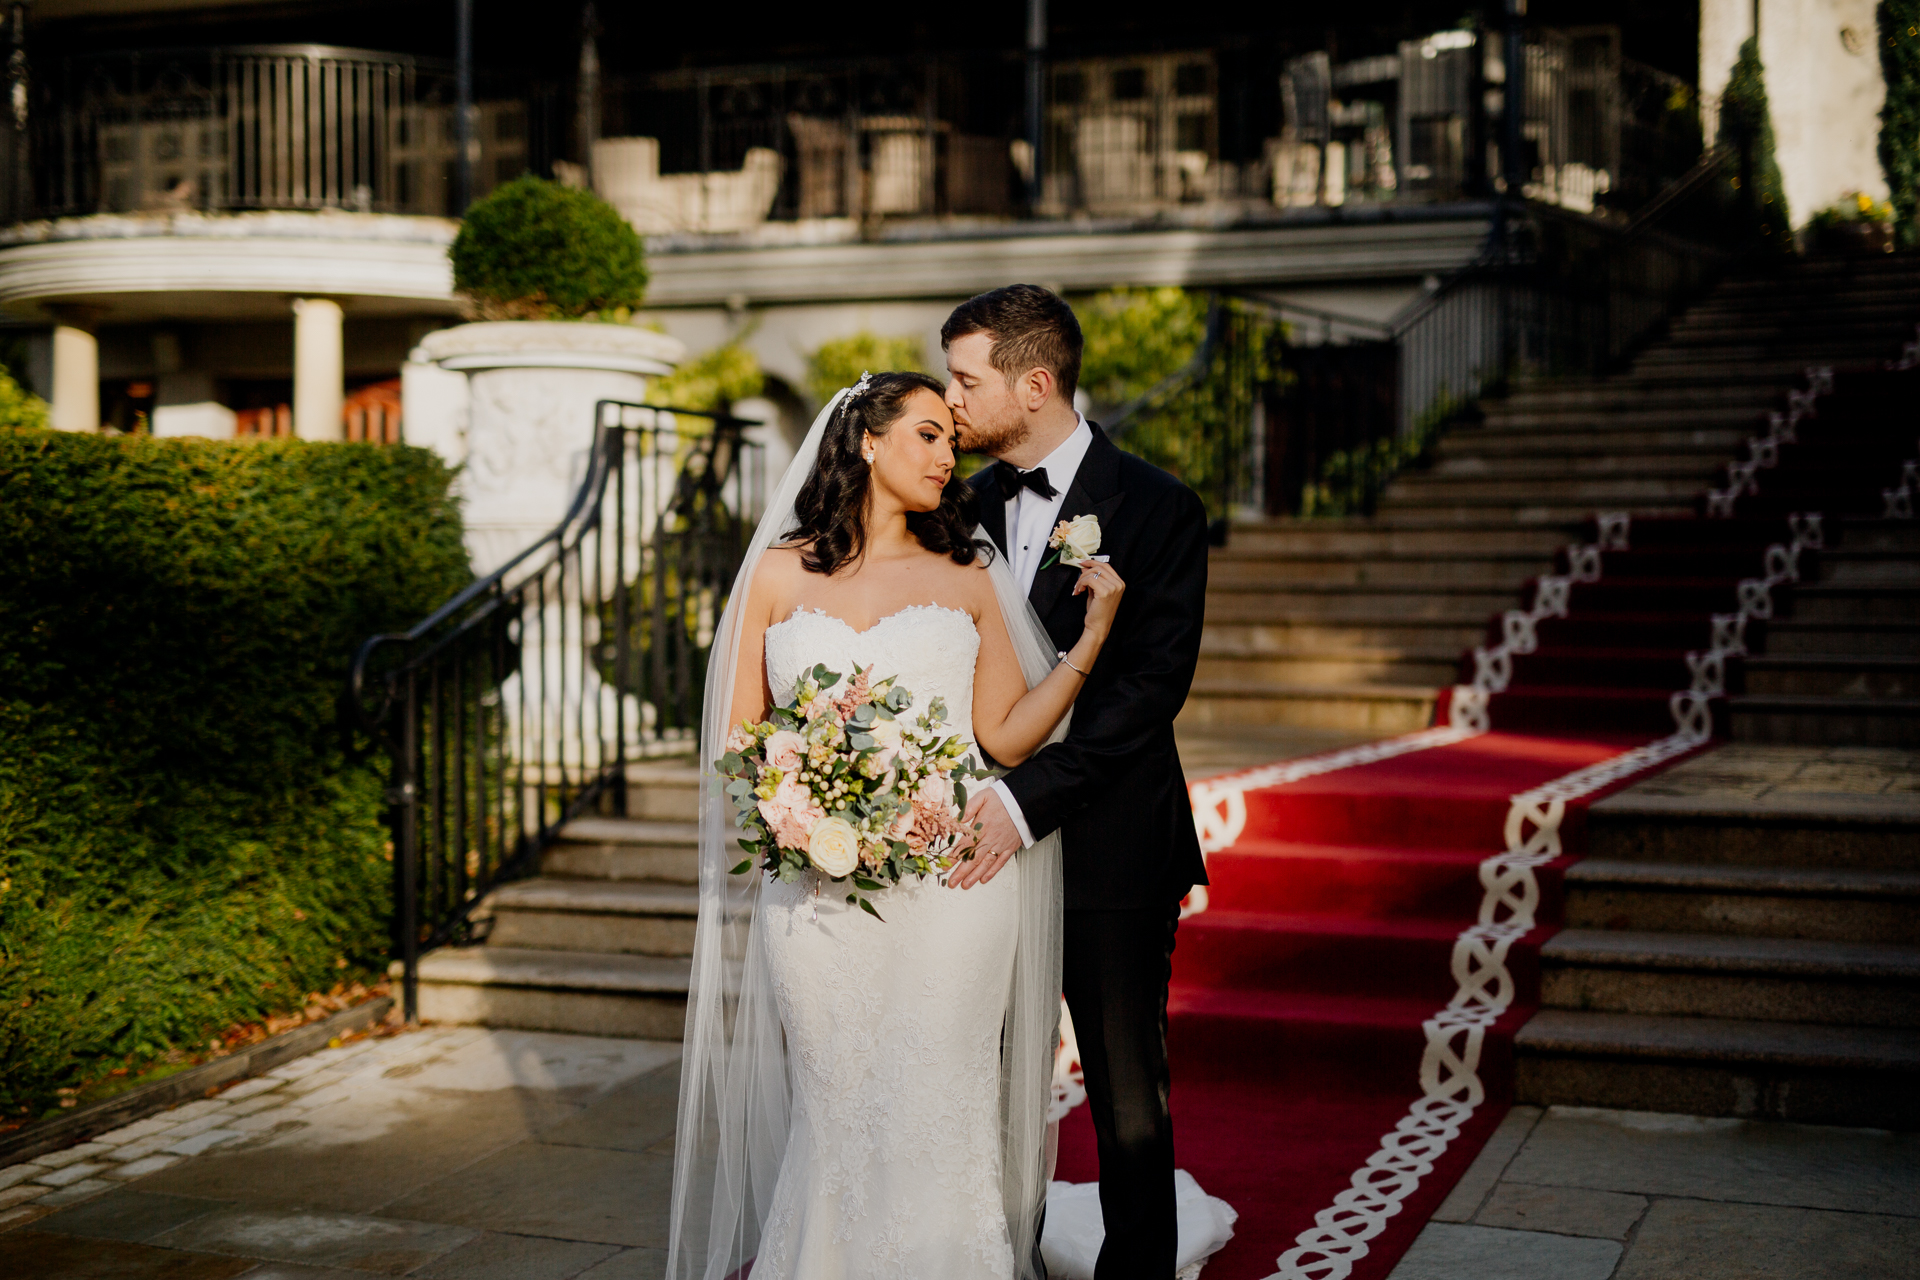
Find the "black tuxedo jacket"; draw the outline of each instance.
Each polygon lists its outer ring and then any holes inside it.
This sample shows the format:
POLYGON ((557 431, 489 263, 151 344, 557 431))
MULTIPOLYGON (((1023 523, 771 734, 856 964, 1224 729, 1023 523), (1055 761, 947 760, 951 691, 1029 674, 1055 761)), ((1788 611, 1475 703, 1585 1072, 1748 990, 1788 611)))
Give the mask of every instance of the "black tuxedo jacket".
MULTIPOLYGON (((1093 514, 1101 524, 1101 550, 1128 585, 1114 627, 1074 708, 1068 737, 1039 751, 1004 777, 1036 840, 1056 830, 1062 833, 1066 910, 1160 908, 1206 878, 1172 726, 1188 694, 1199 654, 1208 565, 1206 517, 1198 496, 1174 477, 1119 449, 1094 424, 1092 445, 1065 491, 1060 520, 1093 514)), ((1028 597, 1059 650, 1071 649, 1083 630, 1086 597, 1070 593, 1078 571, 1058 563, 1037 572, 1028 597)), ((1007 544, 1006 505, 993 486, 998 462, 969 481, 980 498, 982 527, 1004 555, 1007 544)))

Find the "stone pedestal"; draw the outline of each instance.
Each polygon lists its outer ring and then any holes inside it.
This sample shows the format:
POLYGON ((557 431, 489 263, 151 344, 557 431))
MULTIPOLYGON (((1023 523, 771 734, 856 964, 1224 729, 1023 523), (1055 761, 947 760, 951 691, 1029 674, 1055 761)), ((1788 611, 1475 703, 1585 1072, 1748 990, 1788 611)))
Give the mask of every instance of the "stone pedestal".
POLYGON ((326 298, 298 298, 293 301, 294 329, 293 423, 295 436, 308 440, 337 441, 344 439, 344 362, 343 311, 339 303, 326 298))
MULTIPOLYGON (((682 343, 661 334, 625 325, 572 322, 491 322, 465 325, 429 334, 414 352, 413 361, 466 375, 468 390, 461 484, 469 548, 477 573, 489 573, 551 530, 565 513, 583 477, 594 434, 594 408, 598 400, 644 401, 648 377, 669 373, 684 354, 682 343)), ((404 411, 407 422, 415 420, 411 402, 404 411)))
POLYGON ((51 402, 50 424, 56 429, 74 431, 97 431, 100 425, 98 357, 97 340, 92 330, 75 317, 62 317, 52 330, 53 384, 51 402))

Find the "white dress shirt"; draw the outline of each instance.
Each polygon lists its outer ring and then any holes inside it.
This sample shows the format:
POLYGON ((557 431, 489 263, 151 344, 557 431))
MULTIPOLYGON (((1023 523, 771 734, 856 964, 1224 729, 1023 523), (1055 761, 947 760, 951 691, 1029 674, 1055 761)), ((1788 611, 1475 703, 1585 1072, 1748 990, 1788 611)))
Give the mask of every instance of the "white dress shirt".
MULTIPOLYGON (((1024 591, 1029 593, 1040 564, 1050 552, 1047 542, 1062 510, 1066 495, 1093 440, 1091 430, 1083 414, 1069 436, 1036 466, 1045 469, 1049 483, 1056 491, 1053 498, 1044 498, 1031 489, 1022 488, 1006 504, 1005 526, 1008 545, 1009 565, 1024 591)), ((1019 805, 1002 780, 995 780, 990 787, 1000 798, 1025 845, 1033 844, 1033 836, 1019 805)))

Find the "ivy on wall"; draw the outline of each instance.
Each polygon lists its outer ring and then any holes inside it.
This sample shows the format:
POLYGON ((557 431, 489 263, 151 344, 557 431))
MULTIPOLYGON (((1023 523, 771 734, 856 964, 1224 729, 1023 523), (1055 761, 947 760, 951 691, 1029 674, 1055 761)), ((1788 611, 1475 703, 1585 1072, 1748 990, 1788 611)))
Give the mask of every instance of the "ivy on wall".
POLYGON ((1895 235, 1901 248, 1920 247, 1920 0, 1881 0, 1877 7, 1881 62, 1886 88, 1878 145, 1879 155, 1895 210, 1895 235))
POLYGON ((1730 168, 1728 180, 1733 187, 1726 202, 1729 221, 1745 225, 1733 227, 1736 239, 1749 237, 1782 253, 1792 249, 1791 223, 1778 164, 1763 71, 1756 38, 1751 37, 1743 43, 1722 96, 1718 142, 1748 159, 1730 168), (1742 181, 1752 183, 1751 190, 1741 190, 1742 181))

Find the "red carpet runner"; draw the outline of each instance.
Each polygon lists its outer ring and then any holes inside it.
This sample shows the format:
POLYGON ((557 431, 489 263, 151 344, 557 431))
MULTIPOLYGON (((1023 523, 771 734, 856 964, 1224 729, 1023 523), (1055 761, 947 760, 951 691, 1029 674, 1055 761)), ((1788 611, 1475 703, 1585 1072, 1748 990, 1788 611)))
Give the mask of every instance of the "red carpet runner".
MULTIPOLYGON (((1493 621, 1486 644, 1463 661, 1464 684, 1442 694, 1438 729, 1205 781, 1192 788, 1213 886, 1191 903, 1176 944, 1169 1030, 1178 1164, 1241 1213, 1232 1242, 1206 1265, 1206 1280, 1383 1280, 1463 1172, 1511 1102, 1513 1036, 1539 1003, 1539 945, 1560 926, 1564 867, 1583 852, 1587 805, 1708 744, 1748 648, 1763 644, 1766 621, 1837 529, 1831 516, 1875 513, 1882 484, 1913 480, 1912 375, 1811 373, 1720 492, 1701 498, 1701 519, 1638 521, 1606 516, 1523 596, 1532 602, 1493 621)), ((1063 1123, 1058 1178, 1089 1182, 1098 1173, 1087 1109, 1076 1106, 1063 1123)))

